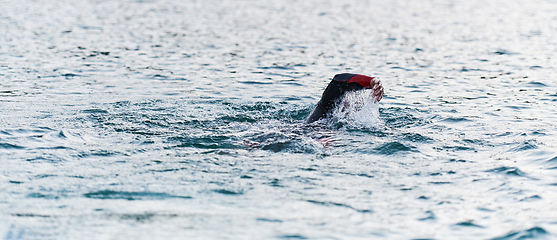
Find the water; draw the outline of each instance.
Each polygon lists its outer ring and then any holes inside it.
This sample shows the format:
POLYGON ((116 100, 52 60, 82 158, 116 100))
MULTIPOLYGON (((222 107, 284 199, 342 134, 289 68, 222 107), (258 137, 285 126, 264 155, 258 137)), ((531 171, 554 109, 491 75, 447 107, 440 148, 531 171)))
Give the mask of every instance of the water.
POLYGON ((435 1, 312 1, 22 1, 0 1, 0 223, 0 236, 4 239, 473 239, 557 239, 557 197, 556 102, 557 4, 552 1, 435 1), (387 92, 379 105, 366 103, 355 111, 309 126, 302 124, 333 75, 344 72, 360 73, 381 78, 387 92))

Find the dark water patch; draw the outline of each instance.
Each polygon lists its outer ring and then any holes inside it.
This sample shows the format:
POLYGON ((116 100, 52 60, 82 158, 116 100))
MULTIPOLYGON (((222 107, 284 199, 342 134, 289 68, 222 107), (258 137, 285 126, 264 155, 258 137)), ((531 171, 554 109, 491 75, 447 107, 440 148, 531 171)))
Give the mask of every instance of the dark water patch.
POLYGON ((187 170, 189 168, 171 168, 167 169, 153 170, 150 170, 150 172, 175 172, 183 170, 187 170))
POLYGON ((467 220, 469 221, 460 222, 455 224, 455 226, 466 227, 485 228, 482 226, 478 225, 473 222, 473 220, 467 220))
POLYGON ((474 148, 465 146, 443 146, 442 149, 452 150, 457 151, 466 151, 475 150, 474 148))
POLYGON ((306 67, 306 65, 302 64, 295 64, 291 63, 283 64, 274 63, 270 66, 266 67, 258 67, 258 69, 264 69, 262 70, 273 69, 288 70, 292 70, 296 67, 306 67))
POLYGON ((225 195, 240 195, 244 194, 243 191, 236 191, 225 189, 214 189, 216 190, 211 190, 214 192, 225 195))
POLYGON ((307 171, 313 172, 311 171, 317 171, 317 169, 315 168, 310 167, 306 168, 300 168, 300 170, 307 171))
POLYGON ((255 123, 256 121, 273 120, 287 121, 304 120, 309 115, 313 108, 306 107, 302 107, 284 102, 275 103, 269 102, 259 102, 251 104, 241 104, 228 106, 231 111, 232 112, 218 119, 225 121, 225 123, 236 122, 244 122, 255 123))
POLYGON ((214 136, 190 137, 184 136, 180 136, 170 137, 167 141, 172 143, 177 142, 178 144, 172 147, 184 148, 191 147, 189 148, 206 149, 231 149, 242 148, 240 146, 233 144, 233 139, 228 136, 219 136, 218 135, 214 136))
POLYGON ((132 102, 130 101, 125 100, 123 101, 118 101, 113 103, 112 106, 115 108, 128 108, 131 104, 132 106, 132 102))
POLYGON ((9 135, 7 136, 12 135, 9 131, 4 130, 0 130, 0 134, 5 135, 9 135))
POLYGON ((230 105, 231 109, 245 111, 254 111, 259 112, 271 110, 276 108, 275 107, 274 103, 270 102, 255 102, 257 103, 249 104, 242 104, 239 106, 231 106, 230 105))
POLYGON ((498 50, 493 52, 491 52, 491 54, 498 55, 515 55, 519 53, 514 53, 507 50, 501 49, 498 50))
POLYGON ((538 147, 536 143, 536 140, 528 140, 518 144, 518 146, 514 147, 508 151, 514 152, 517 152, 530 150, 537 149, 538 147))
POLYGON ((328 201, 324 202, 325 201, 309 200, 305 200, 308 202, 313 203, 319 205, 330 206, 334 206, 348 208, 361 213, 370 213, 374 211, 367 209, 357 209, 351 206, 345 204, 332 202, 328 201))
POLYGON ((398 153, 402 153, 412 151, 414 151, 414 147, 410 146, 407 146, 399 142, 391 142, 384 144, 381 146, 374 149, 380 154, 385 155, 393 155, 398 153))
MULTIPOLYGON (((114 131, 120 133, 127 133, 144 136, 159 136, 163 134, 154 130, 155 129, 141 128, 130 127, 122 128, 117 127, 113 128, 114 131)), ((153 143, 152 140, 145 140, 144 143, 153 143)))
POLYGON ((427 211, 425 212, 426 216, 426 217, 420 218, 417 220, 422 221, 435 220, 436 218, 433 212, 431 211, 427 211))
MULTIPOLYGON (((25 161, 30 162, 45 162, 54 163, 62 161, 66 160, 65 159, 51 154, 43 154, 42 156, 38 156, 26 159, 25 160, 25 161)), ((53 149, 51 148, 37 148, 40 149, 53 149)))
POLYGON ((550 169, 557 169, 557 156, 554 157, 546 161, 545 162, 545 163, 549 170, 550 169))
POLYGON ((308 238, 301 235, 295 234, 291 235, 286 235, 278 236, 278 238, 285 239, 308 239, 308 238))
POLYGON ((285 141, 282 140, 280 141, 273 142, 261 144, 261 149, 265 150, 269 150, 274 152, 278 152, 294 150, 296 149, 296 142, 287 140, 285 141))
MULTIPOLYGON (((351 128, 353 129, 346 129, 345 131, 350 133, 354 132, 355 133, 360 133, 376 137, 383 138, 395 138, 397 135, 394 133, 384 131, 380 130, 372 129, 363 129, 365 128, 360 129, 356 128, 351 128)), ((405 133, 401 135, 403 136, 407 136, 405 133)), ((412 138, 412 133, 410 133, 410 138, 412 138)))
POLYGON ((359 174, 355 174, 360 177, 371 178, 375 178, 373 177, 375 176, 371 175, 365 173, 361 173, 359 174))
POLYGON ((471 121, 471 120, 468 119, 463 117, 449 117, 444 119, 441 121, 452 123, 459 123, 471 121))
POLYGON ((544 229, 540 227, 534 227, 526 230, 510 232, 510 233, 502 237, 493 238, 492 240, 519 240, 532 239, 545 238, 548 234, 548 232, 544 229))
POLYGON ((61 197, 56 195, 50 194, 35 193, 31 193, 26 196, 29 198, 34 198, 51 199, 58 199, 61 197))
POLYGON ((313 106, 306 108, 296 108, 296 106, 292 107, 282 108, 277 111, 276 114, 269 116, 271 118, 285 120, 291 119, 296 120, 305 120, 310 114, 313 109, 313 106))
POLYGON ((109 151, 111 150, 99 149, 95 149, 97 150, 92 150, 85 152, 80 152, 80 153, 76 155, 81 158, 94 157, 110 157, 118 155, 122 155, 126 156, 129 154, 119 152, 109 151))
POLYGON ((83 113, 96 114, 106 114, 110 113, 106 110, 102 109, 98 109, 94 108, 95 109, 90 109, 82 110, 83 113))
POLYGON ((537 201, 543 199, 538 195, 534 195, 532 196, 531 196, 524 198, 519 201, 523 202, 528 202, 537 201))
POLYGON ((33 178, 38 179, 53 177, 57 177, 59 175, 49 174, 40 174, 38 175, 37 175, 33 178))
POLYGON ((504 106, 504 107, 516 110, 529 109, 533 108, 530 106, 524 105, 518 106, 520 105, 506 105, 508 106, 504 106))
POLYGON ((156 74, 149 76, 154 79, 163 80, 172 80, 174 79, 170 79, 169 76, 164 75, 160 74, 156 74))
POLYGON ((260 218, 255 219, 258 221, 267 222, 277 223, 281 223, 284 221, 276 219, 260 218))
POLYGON ((404 140, 419 143, 423 143, 432 141, 433 139, 430 138, 417 133, 403 133, 403 135, 402 135, 404 140))
POLYGON ((4 143, 0 142, 0 149, 25 149, 25 147, 14 144, 8 143, 4 143))
POLYGON ((54 217, 51 215, 40 214, 26 213, 15 213, 13 214, 12 215, 12 216, 21 217, 29 217, 34 218, 38 217, 43 218, 47 218, 54 217))
MULTIPOLYGON (((298 87, 304 87, 304 85, 300 83, 298 83, 298 80, 294 79, 289 79, 285 80, 281 80, 280 83, 286 85, 292 85, 298 87)), ((300 100, 300 98, 292 97, 290 97, 285 100, 291 100, 289 101, 296 100, 300 100)))
POLYGON ((351 176, 361 177, 368 178, 372 178, 376 177, 372 175, 367 173, 350 172, 346 172, 342 171, 337 173, 339 174, 351 176))
POLYGON ((171 195, 166 193, 152 192, 132 192, 120 191, 104 190, 99 191, 87 193, 83 194, 85 198, 99 199, 114 199, 137 200, 162 200, 172 198, 176 198, 189 199, 192 197, 186 196, 181 196, 171 195))
POLYGON ((385 126, 395 129, 400 128, 406 128, 416 126, 422 126, 430 123, 430 121, 422 117, 417 116, 424 114, 415 109, 394 107, 390 107, 388 108, 380 108, 379 111, 382 119, 384 120, 385 126))
POLYGON ((530 85, 539 86, 546 87, 547 85, 541 82, 536 81, 532 81, 527 83, 530 85))
POLYGON ((463 142, 467 144, 471 144, 481 146, 494 146, 490 144, 489 143, 489 142, 483 139, 462 139, 462 143, 463 142))
POLYGON ((80 75, 72 73, 68 73, 60 75, 63 76, 67 78, 80 76, 80 75))
POLYGON ((394 66, 396 67, 391 67, 391 69, 393 69, 402 70, 410 72, 411 71, 415 71, 415 70, 407 68, 400 67, 398 66, 394 66))
MULTIPOLYGON (((186 103, 189 105, 202 106, 204 105, 217 106, 221 105, 228 106, 236 104, 225 99, 220 99, 212 97, 206 96, 199 96, 199 97, 192 99, 185 99, 183 100, 188 102, 186 103)), ((153 103, 150 104, 154 104, 154 101, 153 103)))
POLYGON ((273 84, 272 82, 268 82, 256 81, 239 81, 239 83, 251 85, 268 85, 273 84))
POLYGON ((436 185, 441 185, 452 184, 452 182, 442 181, 435 181, 431 182, 428 183, 436 185))
MULTIPOLYGON (((142 223, 146 223, 150 222, 155 221, 155 218, 162 218, 169 219, 177 217, 180 215, 176 214, 155 213, 153 212, 145 212, 143 213, 126 213, 122 214, 110 213, 105 214, 106 217, 109 218, 126 221, 130 221, 142 223)), ((104 209, 95 209, 98 211, 104 211, 104 209)))
POLYGON ((132 220, 143 223, 153 220, 151 219, 156 216, 154 213, 145 213, 143 214, 122 214, 120 215, 120 219, 125 220, 132 220))
POLYGON ((87 152, 87 155, 92 156, 96 156, 107 157, 112 156, 118 153, 116 152, 115 152, 107 150, 92 150, 91 152, 90 150, 88 154, 87 152))
POLYGON ((485 171, 488 172, 495 172, 493 173, 503 174, 511 176, 526 176, 526 173, 525 173, 516 167, 500 167, 493 169, 485 171))
POLYGON ((280 123, 279 125, 273 124, 261 126, 263 127, 257 130, 262 131, 250 136, 246 136, 243 140, 243 145, 248 147, 277 152, 306 153, 313 153, 322 151, 322 144, 318 142, 321 139, 328 139, 330 130, 320 131, 320 128, 306 127, 294 124, 294 125, 280 123))
POLYGON ((269 182, 264 184, 267 184, 273 187, 286 187, 283 185, 281 185, 281 181, 278 179, 275 178, 273 179, 269 182))
POLYGON ((538 136, 543 136, 547 135, 546 133, 541 131, 535 130, 531 132, 531 135, 538 136))
POLYGON ((67 134, 65 133, 63 132, 65 131, 59 131, 59 132, 56 136, 56 137, 64 139, 68 138, 67 134))
POLYGON ((262 117, 257 117, 253 115, 241 114, 238 114, 234 115, 228 115, 220 117, 215 120, 220 121, 226 124, 235 123, 254 123, 258 121, 262 117))
POLYGON ((487 212, 494 212, 497 210, 494 210, 482 207, 478 207, 477 210, 487 212))
MULTIPOLYGON (((152 110, 161 109, 160 106, 160 105, 165 103, 166 102, 160 99, 149 99, 147 100, 146 100, 135 102, 132 105, 132 106, 139 107, 140 110, 152 110)), ((122 106, 122 105, 127 103, 129 101, 122 101, 124 102, 119 102, 111 104, 114 106, 122 106)), ((220 101, 216 101, 218 102, 222 102, 222 100, 220 101)), ((203 101, 205 100, 200 100, 203 101)))
POLYGON ((16 184, 21 184, 25 182, 21 181, 10 180, 9 183, 16 184))
POLYGON ((166 119, 160 119, 158 116, 157 118, 147 119, 142 122, 145 125, 149 128, 157 127, 164 128, 169 128, 170 126, 170 125, 166 119))

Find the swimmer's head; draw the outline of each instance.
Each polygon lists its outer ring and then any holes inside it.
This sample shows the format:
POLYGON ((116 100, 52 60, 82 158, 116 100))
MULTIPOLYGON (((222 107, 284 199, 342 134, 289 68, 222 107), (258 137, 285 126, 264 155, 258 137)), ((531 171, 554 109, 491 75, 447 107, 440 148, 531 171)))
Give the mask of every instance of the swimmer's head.
POLYGON ((360 75, 358 74, 349 79, 347 83, 348 83, 349 86, 354 86, 355 88, 364 89, 369 89, 372 87, 373 83, 370 82, 375 78, 373 77, 366 76, 364 75, 360 75), (360 86, 358 86, 353 83, 356 83, 360 86))
POLYGON ((358 74, 350 78, 347 82, 348 86, 352 89, 354 90, 367 89, 372 89, 373 91, 372 95, 374 99, 374 102, 378 102, 382 99, 383 93, 383 87, 379 79, 375 77, 371 77, 363 75, 358 74))

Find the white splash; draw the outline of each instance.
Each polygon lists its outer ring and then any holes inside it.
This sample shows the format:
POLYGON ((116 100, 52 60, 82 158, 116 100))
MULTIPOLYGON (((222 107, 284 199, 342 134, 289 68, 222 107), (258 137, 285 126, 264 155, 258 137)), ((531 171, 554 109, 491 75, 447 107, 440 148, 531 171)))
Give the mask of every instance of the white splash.
POLYGON ((384 127, 384 124, 379 117, 379 103, 375 101, 372 90, 362 90, 346 93, 345 95, 339 102, 331 114, 331 119, 333 122, 341 124, 345 128, 357 128, 376 129, 380 129, 384 127))

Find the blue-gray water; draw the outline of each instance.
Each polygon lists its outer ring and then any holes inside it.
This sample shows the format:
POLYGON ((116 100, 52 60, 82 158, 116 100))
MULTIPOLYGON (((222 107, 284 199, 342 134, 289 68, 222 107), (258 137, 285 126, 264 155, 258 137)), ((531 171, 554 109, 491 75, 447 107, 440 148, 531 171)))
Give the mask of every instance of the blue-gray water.
POLYGON ((553 1, 488 0, 454 1, 447 0, 329 1, 216 1, 140 1, 0 0, 0 238, 5 239, 468 239, 516 239, 557 238, 557 119, 555 109, 557 101, 557 4, 553 1), (379 77, 386 89, 385 96, 379 105, 371 106, 371 115, 323 123, 321 127, 302 124, 332 76, 345 71, 379 77))

